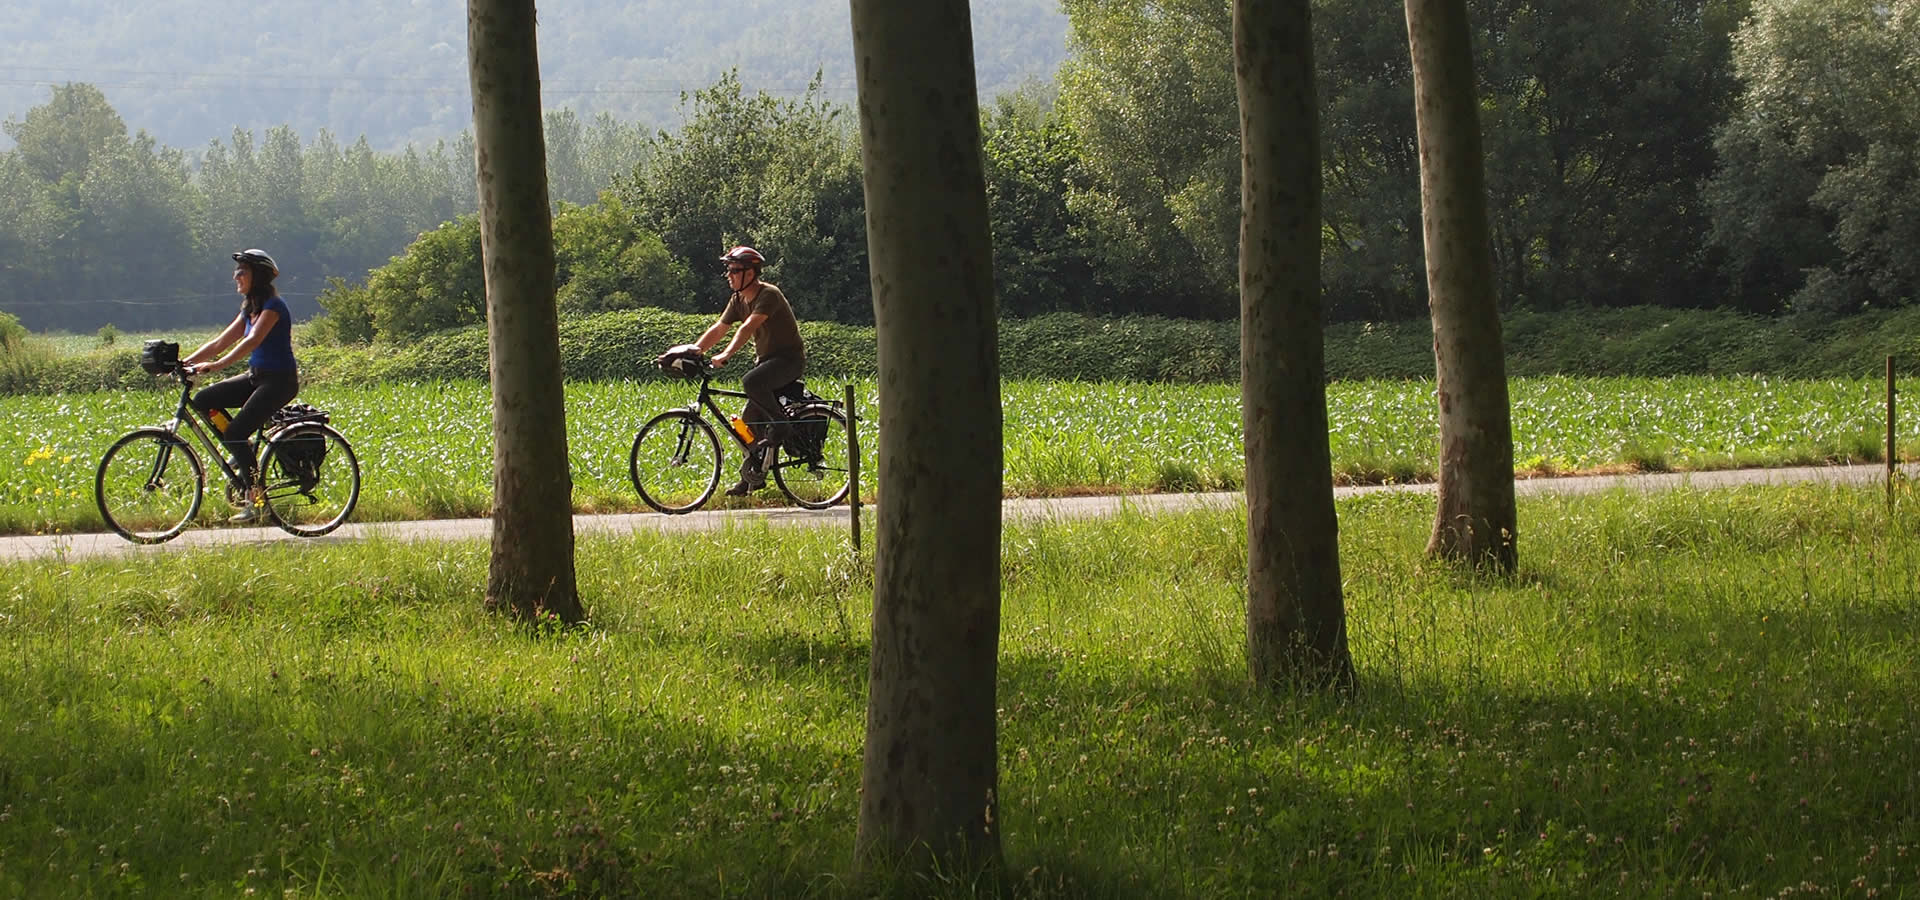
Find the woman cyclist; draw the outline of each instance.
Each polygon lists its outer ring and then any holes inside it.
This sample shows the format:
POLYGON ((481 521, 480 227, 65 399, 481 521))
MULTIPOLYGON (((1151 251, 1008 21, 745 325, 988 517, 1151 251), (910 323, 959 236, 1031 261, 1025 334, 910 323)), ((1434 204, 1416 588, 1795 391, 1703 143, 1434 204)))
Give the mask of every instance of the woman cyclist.
POLYGON ((298 390, 298 372, 291 342, 292 315, 272 284, 280 271, 271 257, 263 250, 249 249, 233 253, 235 291, 244 297, 238 316, 222 332, 181 361, 187 374, 219 371, 247 357, 248 371, 203 388, 193 397, 193 404, 204 414, 236 408, 221 437, 249 488, 231 522, 248 523, 264 516, 263 492, 253 479, 257 462, 248 438, 266 423, 271 414, 294 399, 298 390))

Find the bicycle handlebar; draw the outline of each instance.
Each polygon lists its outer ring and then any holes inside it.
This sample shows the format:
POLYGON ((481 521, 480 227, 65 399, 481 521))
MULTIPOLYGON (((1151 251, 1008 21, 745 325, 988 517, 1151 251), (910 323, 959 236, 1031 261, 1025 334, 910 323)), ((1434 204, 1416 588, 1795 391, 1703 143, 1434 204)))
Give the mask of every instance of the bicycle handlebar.
POLYGON ((695 378, 709 378, 716 369, 704 353, 675 352, 670 351, 654 359, 656 366, 668 375, 691 380, 695 378), (692 372, 685 371, 683 367, 687 363, 693 363, 697 369, 692 372))

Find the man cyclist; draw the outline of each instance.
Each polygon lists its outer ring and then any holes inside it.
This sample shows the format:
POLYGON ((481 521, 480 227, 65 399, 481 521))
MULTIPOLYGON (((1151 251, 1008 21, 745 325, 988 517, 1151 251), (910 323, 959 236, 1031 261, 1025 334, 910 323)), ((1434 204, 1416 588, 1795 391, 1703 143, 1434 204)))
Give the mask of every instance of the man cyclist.
MULTIPOLYGON (((780 288, 759 279, 766 257, 749 246, 736 246, 720 257, 731 292, 726 307, 717 320, 690 346, 703 354, 719 343, 736 323, 740 326, 724 349, 710 357, 714 368, 723 367, 750 339, 755 346, 756 362, 743 378, 743 390, 749 401, 743 416, 756 435, 742 465, 740 481, 726 491, 729 496, 742 496, 765 487, 765 476, 762 460, 770 449, 787 439, 791 429, 775 392, 803 376, 805 353, 795 314, 780 288)), ((670 354, 688 349, 685 345, 669 350, 670 354)))

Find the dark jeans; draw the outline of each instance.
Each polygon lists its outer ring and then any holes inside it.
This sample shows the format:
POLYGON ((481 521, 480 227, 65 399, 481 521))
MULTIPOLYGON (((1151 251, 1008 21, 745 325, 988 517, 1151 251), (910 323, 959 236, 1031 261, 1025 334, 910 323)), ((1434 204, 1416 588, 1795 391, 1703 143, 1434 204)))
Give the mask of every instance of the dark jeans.
POLYGON ((771 357, 760 361, 743 377, 743 392, 747 394, 749 402, 743 416, 758 438, 773 441, 784 439, 789 429, 783 407, 779 404, 776 391, 803 376, 805 356, 795 354, 771 357))
POLYGON ((272 413, 293 400, 298 390, 297 371, 250 371, 205 387, 194 395, 193 405, 203 413, 215 408, 230 409, 237 407, 223 435, 223 442, 245 478, 250 481, 256 460, 248 438, 265 424, 272 413))

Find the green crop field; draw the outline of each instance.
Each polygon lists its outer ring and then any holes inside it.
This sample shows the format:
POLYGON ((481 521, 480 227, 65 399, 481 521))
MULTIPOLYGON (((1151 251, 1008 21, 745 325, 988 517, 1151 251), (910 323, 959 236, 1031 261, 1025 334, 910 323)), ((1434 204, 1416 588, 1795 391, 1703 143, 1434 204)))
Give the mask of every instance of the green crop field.
MULTIPOLYGON (((1590 471, 1697 469, 1883 459, 1884 385, 1872 380, 1795 381, 1747 377, 1652 379, 1519 379, 1512 386, 1517 467, 1521 474, 1546 475, 1590 471)), ((1016 381, 1004 386, 1005 482, 1008 494, 1027 495, 1237 488, 1242 470, 1237 386, 1224 385, 1113 384, 1016 381)), ((329 410, 360 456, 366 485, 356 521, 482 515, 490 506, 490 414, 487 387, 479 383, 434 383, 361 388, 320 387, 301 397, 329 410)), ((43 397, 0 397, 0 460, 8 461, 0 485, 0 533, 98 530, 92 485, 98 458, 115 436, 135 426, 163 421, 172 410, 170 394, 133 392, 43 397)), ((1332 457, 1337 478, 1349 482, 1426 479, 1434 473, 1437 432, 1431 381, 1336 382, 1329 389, 1332 457)), ((625 473, 633 432, 653 413, 691 399, 686 384, 584 383, 567 386, 569 438, 576 511, 629 511, 641 508, 625 473)), ((884 422, 863 419, 862 446, 869 473, 884 422)), ((863 414, 876 415, 875 386, 870 382, 855 386, 863 414)), ((840 397, 841 387, 822 383, 815 390, 840 397)), ((210 502, 203 516, 224 513, 210 502)))

